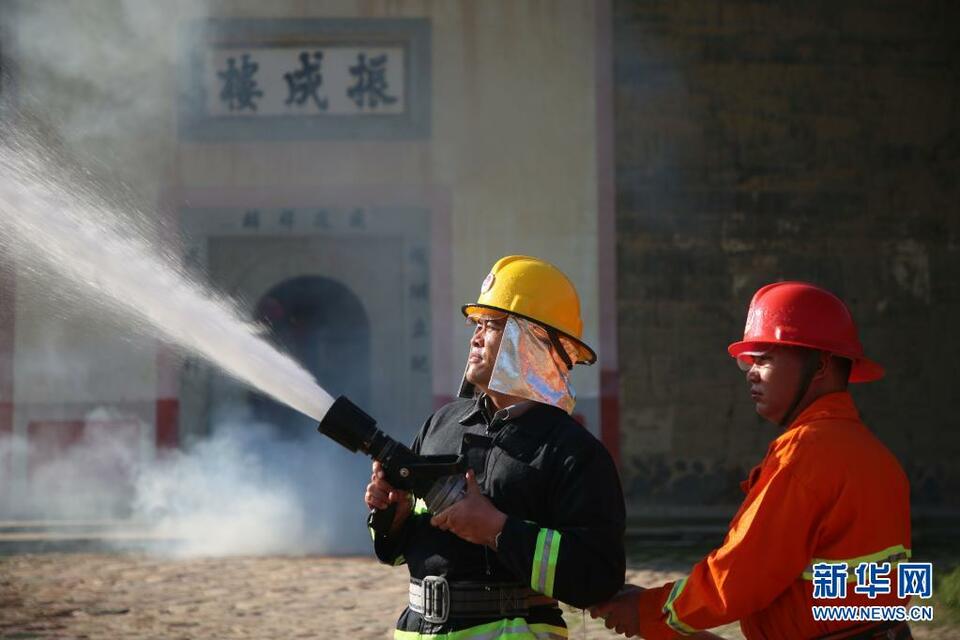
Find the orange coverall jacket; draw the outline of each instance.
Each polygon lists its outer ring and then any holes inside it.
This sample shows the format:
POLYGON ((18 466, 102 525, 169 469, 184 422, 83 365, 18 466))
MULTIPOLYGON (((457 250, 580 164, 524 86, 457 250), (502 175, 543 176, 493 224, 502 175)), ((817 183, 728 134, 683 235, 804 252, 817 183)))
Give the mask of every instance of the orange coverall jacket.
POLYGON ((688 578, 644 591, 639 598, 641 636, 651 640, 670 638, 740 620, 743 633, 748 640, 764 638, 815 638, 859 623, 814 621, 811 605, 907 605, 909 598, 897 598, 896 562, 910 557, 909 483, 897 459, 862 423, 849 392, 823 395, 804 410, 786 430, 772 442, 763 461, 742 484, 746 497, 731 523, 723 545, 694 566, 688 578), (849 563, 846 599, 813 599, 811 567, 820 561, 849 563), (891 594, 869 599, 866 594, 854 594, 855 568, 860 562, 890 562, 891 594))

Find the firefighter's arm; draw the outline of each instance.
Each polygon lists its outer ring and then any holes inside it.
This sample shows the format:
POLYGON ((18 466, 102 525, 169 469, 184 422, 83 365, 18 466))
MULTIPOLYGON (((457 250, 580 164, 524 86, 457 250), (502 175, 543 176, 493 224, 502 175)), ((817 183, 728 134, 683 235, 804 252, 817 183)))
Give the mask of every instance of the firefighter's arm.
MULTIPOLYGON (((409 500, 409 504, 398 504, 393 526, 387 531, 377 531, 372 524, 372 520, 368 517, 368 529, 373 541, 375 555, 382 563, 397 566, 406 563, 403 553, 409 539, 419 524, 428 520, 427 510, 425 504, 415 496, 408 494, 401 499, 409 500), (398 524, 397 519, 402 519, 398 524)), ((411 451, 419 453, 422 441, 431 424, 432 416, 424 424, 411 445, 411 451)), ((370 498, 370 487, 376 478, 372 477, 365 500, 368 506, 372 506, 370 498)), ((374 463, 373 472, 376 477, 380 463, 374 463)))
POLYGON ((418 529, 426 524, 429 520, 430 516, 422 499, 417 499, 410 514, 399 527, 385 535, 380 535, 370 527, 370 533, 373 540, 375 554, 382 563, 396 566, 403 565, 406 561, 403 554, 408 542, 418 529))
POLYGON ((690 575, 682 580, 640 593, 638 599, 640 634, 649 640, 668 639, 729 623, 766 607, 799 577, 812 557, 816 526, 823 508, 812 490, 787 467, 774 469, 752 488, 731 525, 723 545, 694 566, 690 575))
POLYGON ((598 442, 591 452, 564 460, 557 478, 556 489, 548 498, 550 522, 537 523, 508 516, 498 540, 497 551, 501 560, 536 591, 581 608, 606 600, 615 594, 623 584, 625 571, 624 533, 625 523, 624 501, 617 471, 607 451, 598 442))

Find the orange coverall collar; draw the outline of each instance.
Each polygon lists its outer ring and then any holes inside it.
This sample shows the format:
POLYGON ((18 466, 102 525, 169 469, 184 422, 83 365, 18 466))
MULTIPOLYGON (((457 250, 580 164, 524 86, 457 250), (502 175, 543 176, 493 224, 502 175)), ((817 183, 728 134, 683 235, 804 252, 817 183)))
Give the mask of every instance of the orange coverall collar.
POLYGON ((859 421, 860 417, 852 397, 848 391, 829 393, 819 397, 803 410, 785 430, 784 434, 804 424, 824 419, 841 419, 859 421))

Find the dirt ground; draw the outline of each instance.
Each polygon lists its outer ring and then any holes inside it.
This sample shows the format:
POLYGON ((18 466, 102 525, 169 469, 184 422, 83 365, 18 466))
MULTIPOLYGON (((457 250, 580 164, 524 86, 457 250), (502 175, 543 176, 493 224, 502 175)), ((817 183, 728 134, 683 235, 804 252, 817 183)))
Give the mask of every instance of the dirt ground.
MULTIPOLYGON (((380 565, 368 558, 306 557, 264 557, 173 560, 135 554, 90 554, 0 555, 0 638, 125 638, 215 639, 238 638, 388 638, 406 595, 406 571, 380 565)), ((584 630, 581 611, 569 609, 566 615, 572 638, 617 638, 587 614, 584 630)), ((655 585, 682 575, 679 571, 639 566, 628 571, 628 581, 643 585, 655 585)), ((917 638, 956 638, 957 629, 915 628, 917 638)), ((742 638, 735 624, 716 631, 726 638, 742 638)))

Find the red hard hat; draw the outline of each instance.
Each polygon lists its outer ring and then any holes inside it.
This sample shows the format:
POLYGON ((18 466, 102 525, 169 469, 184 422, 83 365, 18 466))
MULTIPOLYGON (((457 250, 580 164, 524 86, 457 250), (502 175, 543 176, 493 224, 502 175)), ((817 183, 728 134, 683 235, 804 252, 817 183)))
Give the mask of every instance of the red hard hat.
POLYGON ((823 351, 853 360, 849 382, 869 382, 882 378, 885 372, 880 365, 865 357, 855 324, 848 308, 838 297, 822 288, 804 282, 781 282, 764 286, 756 292, 750 304, 742 341, 731 344, 727 351, 735 358, 742 354, 763 351, 776 344, 805 347, 823 351))

